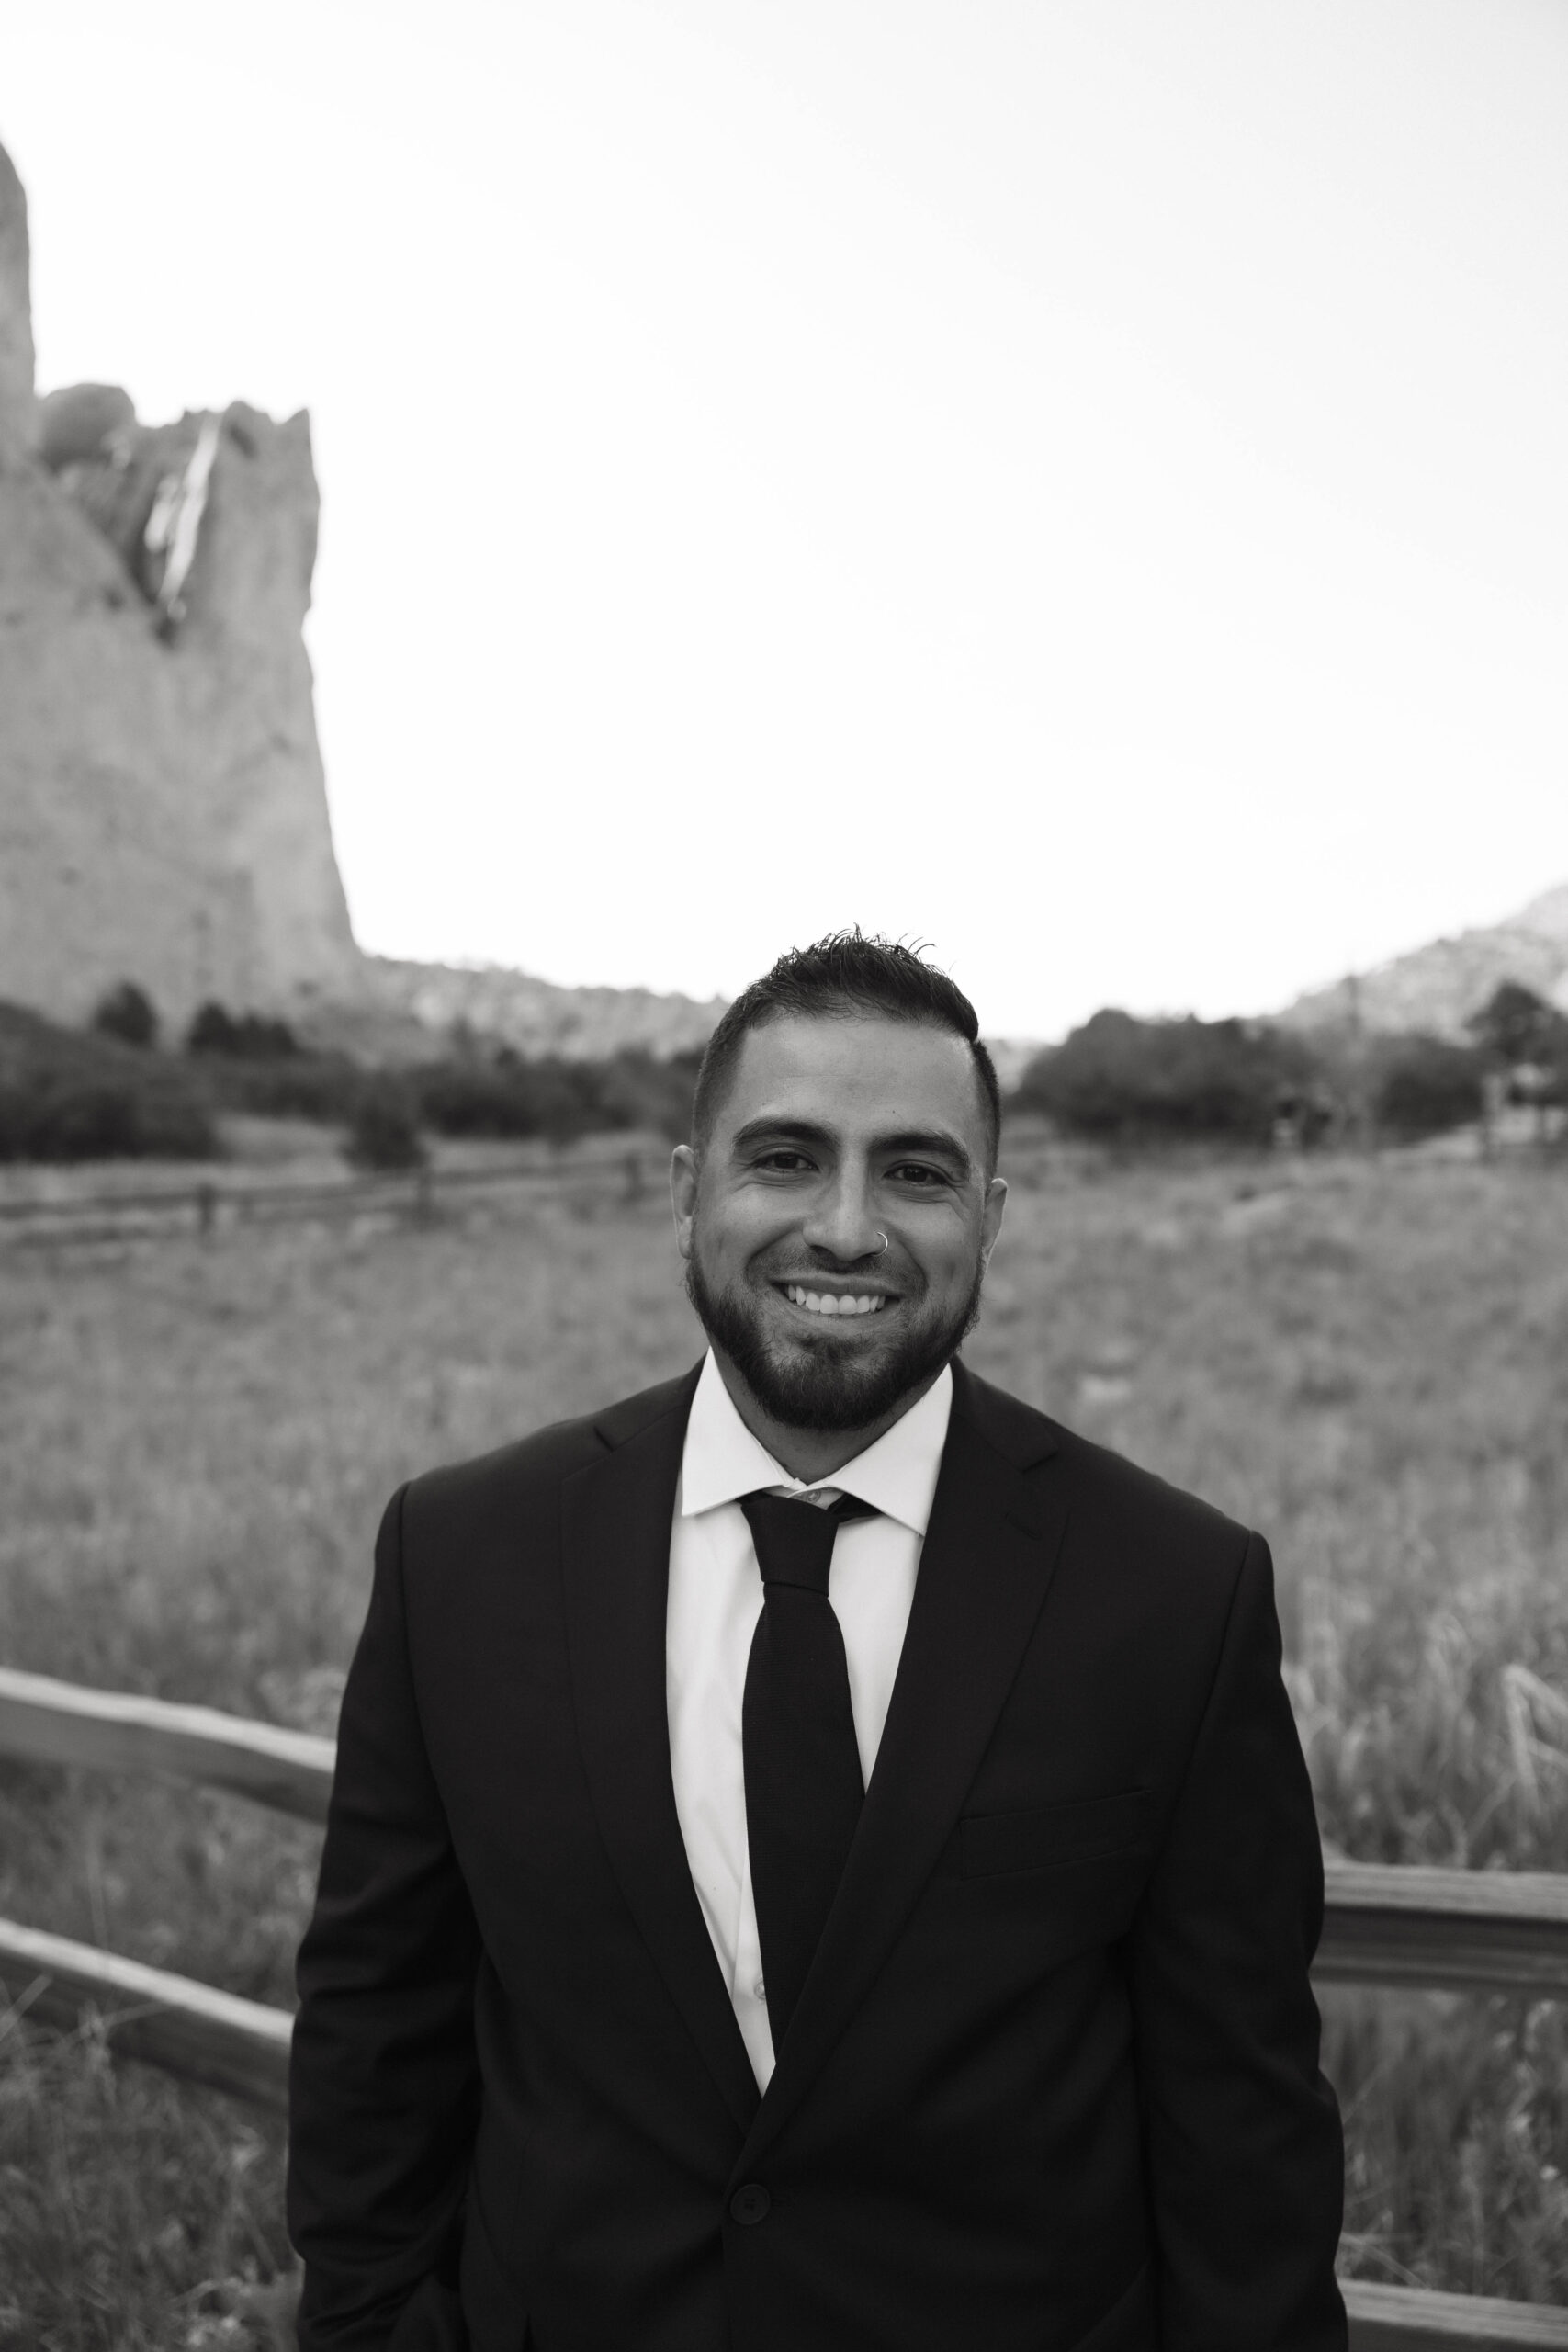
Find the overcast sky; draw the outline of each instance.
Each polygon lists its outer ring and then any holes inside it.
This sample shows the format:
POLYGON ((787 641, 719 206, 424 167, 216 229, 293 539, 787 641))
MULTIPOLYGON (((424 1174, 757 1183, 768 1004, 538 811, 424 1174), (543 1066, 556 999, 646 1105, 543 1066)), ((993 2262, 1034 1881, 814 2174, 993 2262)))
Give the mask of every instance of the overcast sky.
POLYGON ((551 978, 734 992, 784 945, 850 921, 932 941, 997 1035, 1049 1035, 1108 1001, 1143 1010, 1256 1011, 1445 931, 1497 919, 1568 872, 1568 10, 1557 0, 273 0, 265 12, 184 0, 1 4, 0 132, 29 191, 39 382, 122 381, 148 421, 242 397, 277 414, 309 407, 325 506, 311 641, 335 837, 361 943, 394 954, 515 963, 551 978))

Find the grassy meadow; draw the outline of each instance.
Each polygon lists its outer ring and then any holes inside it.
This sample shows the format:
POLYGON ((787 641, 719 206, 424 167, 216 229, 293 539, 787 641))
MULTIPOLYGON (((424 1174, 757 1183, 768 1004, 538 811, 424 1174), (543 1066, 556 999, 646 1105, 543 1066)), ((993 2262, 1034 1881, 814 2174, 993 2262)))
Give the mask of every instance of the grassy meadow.
MULTIPOLYGON (((1568 1871, 1568 1167, 1525 1160, 1489 1166, 1413 1154, 1312 1160, 1115 1160, 1019 1143, 1009 1217, 969 1361, 1033 1402, 1265 1530, 1276 1553, 1291 1683, 1330 1849, 1361 1860, 1568 1871)), ((653 1194, 633 1204, 478 1199, 426 1229, 303 1225, 86 1246, 0 1249, 0 1408, 7 1465, 0 1532, 0 1657, 31 1669, 325 1729, 363 1610, 378 1510, 401 1477, 677 1371, 698 1351, 664 1212, 653 1194)), ((243 2109, 107 2059, 100 2034, 49 2037, 0 2007, 0 2352, 121 2352, 272 2342, 279 2324, 266 2285, 285 2265, 277 2131, 243 2109)), ((1347 2109, 1350 2165, 1344 2267, 1365 2278, 1568 2302, 1568 2012, 1551 2004, 1348 1991, 1325 1996, 1325 2062, 1347 2109)), ((0 1911, 282 2004, 311 1894, 318 1835, 215 1795, 0 1765, 0 1911)))

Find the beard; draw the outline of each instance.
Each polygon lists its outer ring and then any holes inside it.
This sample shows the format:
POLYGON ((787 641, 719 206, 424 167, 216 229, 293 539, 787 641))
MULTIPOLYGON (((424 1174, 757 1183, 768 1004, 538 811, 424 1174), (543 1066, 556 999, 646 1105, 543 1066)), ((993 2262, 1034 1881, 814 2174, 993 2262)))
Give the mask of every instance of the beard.
POLYGON ((728 1357, 766 1413, 783 1427, 820 1433, 851 1433, 892 1414, 903 1399, 926 1386, 953 1357, 979 1317, 985 1265, 978 1263, 970 1293, 960 1308, 947 1317, 922 1322, 914 1319, 893 1347, 863 1354, 837 1346, 831 1334, 803 1331, 792 1346, 769 1340, 761 1306, 741 1283, 718 1292, 705 1280, 694 1233, 685 1273, 686 1293, 711 1342, 728 1357))

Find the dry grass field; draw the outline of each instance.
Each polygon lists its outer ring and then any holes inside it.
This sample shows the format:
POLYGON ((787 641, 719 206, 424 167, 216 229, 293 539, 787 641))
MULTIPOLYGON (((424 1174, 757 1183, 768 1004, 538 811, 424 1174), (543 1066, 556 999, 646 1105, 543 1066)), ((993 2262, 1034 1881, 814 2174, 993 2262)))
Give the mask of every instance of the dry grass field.
MULTIPOLYGON (((1267 1531, 1276 1552, 1292 1684, 1330 1847, 1358 1859, 1568 1869, 1568 1169, 1422 1159, 1115 1163, 1024 1149, 972 1363, 1030 1399, 1267 1531)), ((401 1477, 678 1370, 698 1349, 660 1206, 495 1201, 425 1230, 301 1226, 51 1251, 0 1250, 0 1420, 6 1433, 0 1594, 5 1661, 35 1670, 321 1727, 362 1611, 379 1506, 401 1477)), ((93 2033, 54 2041, 0 2011, 0 2347, 116 2352, 268 2341, 265 2283, 284 2261, 276 2132, 240 2109, 108 2061, 93 2033)), ((1347 1993, 1326 1999, 1326 2062, 1347 2109, 1351 2166, 1345 2264, 1362 2277, 1568 2301, 1568 2029, 1552 2004, 1347 1993)), ((0 1766, 0 1911, 283 2004, 312 1883, 317 1836, 215 1796, 0 1766)))

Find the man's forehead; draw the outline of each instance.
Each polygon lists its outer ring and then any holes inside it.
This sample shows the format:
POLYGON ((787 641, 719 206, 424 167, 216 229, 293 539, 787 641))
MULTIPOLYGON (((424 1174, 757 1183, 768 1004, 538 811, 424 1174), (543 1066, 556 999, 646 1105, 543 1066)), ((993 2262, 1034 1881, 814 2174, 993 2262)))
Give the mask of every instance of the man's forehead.
POLYGON ((931 1025, 861 1014, 815 1018, 793 1014, 779 1016, 746 1034, 722 1114, 722 1125, 733 1129, 773 1110, 783 1116, 816 1116, 837 1126, 908 1125, 925 1116, 966 1133, 983 1124, 977 1079, 967 1043, 953 1032, 931 1025))

